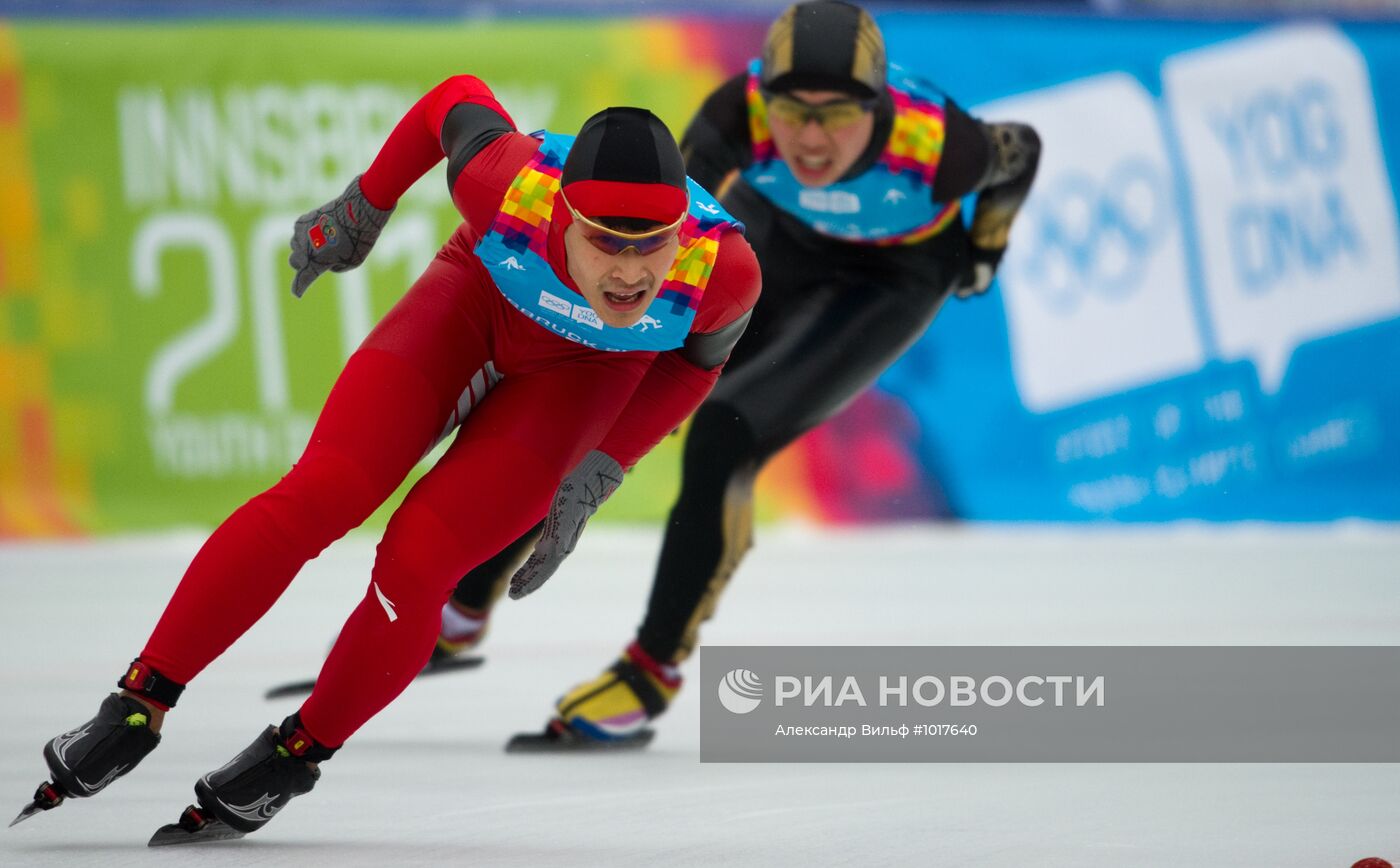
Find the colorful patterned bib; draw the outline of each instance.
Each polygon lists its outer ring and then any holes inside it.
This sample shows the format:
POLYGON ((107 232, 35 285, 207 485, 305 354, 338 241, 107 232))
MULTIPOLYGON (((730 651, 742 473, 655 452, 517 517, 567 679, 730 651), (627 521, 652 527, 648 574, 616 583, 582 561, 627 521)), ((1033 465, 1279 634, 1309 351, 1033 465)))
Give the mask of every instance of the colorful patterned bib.
POLYGON ((583 296, 561 283, 547 259, 548 234, 562 169, 574 137, 544 132, 535 134, 543 143, 533 158, 521 169, 506 194, 497 215, 474 250, 502 293, 520 312, 551 332, 594 349, 610 351, 661 351, 679 348, 685 341, 713 269, 722 232, 731 227, 743 229, 706 191, 689 179, 690 210, 681 228, 678 254, 658 293, 639 322, 627 329, 605 325, 583 296))
POLYGON ((959 202, 941 204, 932 202, 931 190, 944 146, 944 99, 933 88, 905 74, 898 66, 890 64, 888 91, 894 102, 894 122, 887 144, 871 168, 859 176, 819 188, 803 187, 776 151, 767 122, 767 110, 759 86, 760 60, 750 62, 747 89, 748 114, 754 162, 741 173, 753 189, 821 234, 851 242, 879 245, 915 244, 938 233, 959 215, 959 202))

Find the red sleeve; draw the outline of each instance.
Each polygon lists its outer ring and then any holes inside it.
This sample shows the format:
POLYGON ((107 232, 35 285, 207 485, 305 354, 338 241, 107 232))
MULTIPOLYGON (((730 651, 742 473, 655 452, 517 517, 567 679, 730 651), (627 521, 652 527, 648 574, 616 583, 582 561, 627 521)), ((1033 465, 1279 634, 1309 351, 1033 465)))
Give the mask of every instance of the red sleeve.
POLYGON ((443 121, 453 107, 462 103, 475 103, 492 109, 513 126, 513 122, 487 86, 475 76, 461 75, 449 78, 423 96, 398 123, 371 165, 361 179, 361 188, 369 202, 378 208, 387 209, 393 207, 410 186, 445 157, 440 137, 443 121))
POLYGON ((712 389, 723 366, 707 371, 692 364, 673 352, 665 352, 658 355, 611 430, 597 448, 614 458, 624 468, 630 468, 684 421, 700 404, 712 389))
POLYGON ((755 305, 760 294, 761 280, 759 265, 751 246, 741 233, 734 231, 723 235, 713 271, 692 326, 692 333, 704 334, 717 331, 732 322, 755 305))
POLYGON ((540 140, 519 132, 499 136, 480 151, 458 176, 452 190, 453 202, 468 224, 474 242, 487 229, 501 207, 504 196, 523 166, 534 156, 541 144, 540 140))
MULTIPOLYGON (((598 448, 615 459, 625 468, 630 468, 695 411, 711 391, 723 367, 723 362, 707 370, 687 359, 683 348, 659 354, 610 431, 598 448)), ((691 339, 721 331, 750 310, 758 298, 761 283, 757 261, 746 240, 738 232, 724 235, 711 277, 692 326, 691 339)))

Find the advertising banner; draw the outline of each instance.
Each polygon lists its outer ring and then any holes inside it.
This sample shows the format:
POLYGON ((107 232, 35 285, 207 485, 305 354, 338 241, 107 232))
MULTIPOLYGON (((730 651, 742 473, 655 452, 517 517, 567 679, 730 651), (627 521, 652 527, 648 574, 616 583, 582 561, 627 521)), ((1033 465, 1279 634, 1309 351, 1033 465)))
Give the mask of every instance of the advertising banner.
MULTIPOLYGON (((288 241, 295 217, 340 193, 370 162, 394 124, 423 93, 451 75, 473 73, 489 84, 521 128, 575 131, 584 118, 608 104, 648 105, 677 130, 726 68, 742 63, 713 25, 682 26, 675 21, 578 21, 452 25, 243 23, 0 23, 0 458, 0 534, 33 535, 213 524, 281 475, 296 460, 339 368, 369 329, 417 276, 460 221, 447 194, 444 167, 433 170, 404 198, 364 268, 322 277, 300 301, 289 293, 288 241)), ((666 509, 676 463, 656 461, 663 474, 654 486, 644 474, 621 492, 609 518, 654 517, 666 509)))
MULTIPOLYGON (((1400 241, 1394 180, 1400 167, 1400 26, 1199 22, 909 13, 881 16, 890 55, 981 117, 1033 123, 1045 146, 1037 179, 992 292, 946 306, 926 336, 842 414, 781 455, 760 479, 759 513, 842 522, 951 516, 991 520, 1400 519, 1400 241)), ((210 525, 277 478, 296 459, 338 370, 363 335, 414 279, 457 223, 439 168, 408 193, 363 269, 322 278, 301 301, 288 293, 287 242, 295 217, 333 196, 366 167, 391 127, 421 93, 463 71, 487 80, 522 129, 571 130, 600 106, 645 104, 680 132, 707 93, 754 54, 768 22, 751 20, 593 19, 452 24, 283 22, 0 22, 0 535, 44 535, 210 525)), ((675 492, 679 439, 669 438, 630 477, 599 520, 657 521, 675 492)))
POLYGON ((1379 25, 1241 24, 1045 19, 993 22, 984 17, 900 15, 883 19, 893 57, 924 57, 924 71, 985 120, 1019 120, 1036 126, 1044 145, 1037 181, 1016 225, 995 291, 965 304, 950 304, 922 342, 880 380, 880 397, 909 415, 903 439, 886 438, 882 451, 898 453, 922 491, 939 491, 954 515, 987 519, 1087 520, 1400 518, 1400 246, 1394 182, 1400 137, 1400 28, 1379 25))

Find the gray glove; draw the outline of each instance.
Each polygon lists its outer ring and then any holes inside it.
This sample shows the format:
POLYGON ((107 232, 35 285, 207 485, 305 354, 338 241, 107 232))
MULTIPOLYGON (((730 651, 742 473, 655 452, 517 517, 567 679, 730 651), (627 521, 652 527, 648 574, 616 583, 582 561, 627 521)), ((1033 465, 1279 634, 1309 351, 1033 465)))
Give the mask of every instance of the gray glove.
POLYGON ((595 450, 588 453, 580 463, 561 483, 543 523, 542 534, 529 558, 511 579, 509 593, 511 599, 519 599, 535 591, 553 575, 563 561, 574 549, 586 523, 623 481, 623 471, 618 462, 603 452, 595 450))
POLYGON ((291 286, 294 296, 301 297, 309 285, 325 271, 343 272, 359 266, 366 257, 394 209, 380 210, 366 200, 360 188, 360 176, 356 176, 341 195, 322 206, 303 215, 296 221, 290 244, 289 264, 296 272, 291 286))

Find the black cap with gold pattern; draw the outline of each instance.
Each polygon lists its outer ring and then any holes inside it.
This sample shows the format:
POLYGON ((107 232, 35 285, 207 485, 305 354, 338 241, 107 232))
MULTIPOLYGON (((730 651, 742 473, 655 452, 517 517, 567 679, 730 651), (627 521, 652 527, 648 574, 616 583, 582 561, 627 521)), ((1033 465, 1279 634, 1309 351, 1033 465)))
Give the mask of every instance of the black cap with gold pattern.
POLYGON ((886 62, 883 36, 871 16, 857 6, 838 0, 811 0, 790 6, 772 25, 765 41, 762 59, 761 85, 768 91, 780 92, 798 89, 843 91, 861 98, 875 97, 885 90, 886 62))

